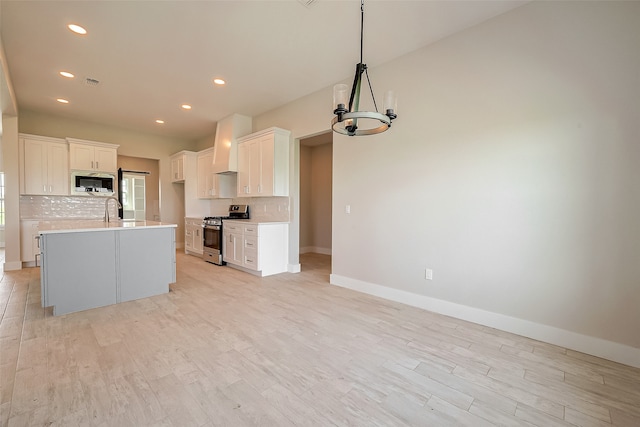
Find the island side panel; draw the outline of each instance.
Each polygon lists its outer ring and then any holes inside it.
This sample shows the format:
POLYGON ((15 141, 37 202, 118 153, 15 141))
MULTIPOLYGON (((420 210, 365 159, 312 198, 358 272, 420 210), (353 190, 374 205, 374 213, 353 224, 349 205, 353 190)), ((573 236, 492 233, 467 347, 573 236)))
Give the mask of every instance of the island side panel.
POLYGON ((103 232, 96 232, 58 233, 41 235, 42 260, 41 269, 42 288, 45 293, 45 306, 54 306, 53 315, 59 315, 112 304, 116 304, 116 290, 114 285, 116 280, 115 257, 115 249, 116 243, 115 232, 103 232))
POLYGON ((129 301, 169 292, 169 284, 175 282, 175 228, 152 228, 150 229, 128 230, 120 233, 118 257, 120 269, 119 292, 119 302, 129 301))
POLYGON ((260 267, 262 277, 282 273, 287 271, 288 257, 288 224, 259 224, 260 267))

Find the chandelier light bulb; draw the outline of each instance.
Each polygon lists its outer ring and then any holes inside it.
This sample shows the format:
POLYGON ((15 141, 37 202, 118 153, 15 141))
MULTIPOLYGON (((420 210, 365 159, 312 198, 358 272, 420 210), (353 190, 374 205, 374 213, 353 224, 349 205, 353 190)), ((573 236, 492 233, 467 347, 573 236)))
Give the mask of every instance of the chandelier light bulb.
POLYGON ((344 113, 348 111, 347 108, 349 101, 349 87, 345 84, 336 84, 333 89, 333 103, 334 113, 338 114, 340 112, 344 113))
POLYGON ((384 108, 384 113, 392 119, 395 119, 397 116, 397 97, 394 91, 390 90, 385 93, 383 108, 384 108))

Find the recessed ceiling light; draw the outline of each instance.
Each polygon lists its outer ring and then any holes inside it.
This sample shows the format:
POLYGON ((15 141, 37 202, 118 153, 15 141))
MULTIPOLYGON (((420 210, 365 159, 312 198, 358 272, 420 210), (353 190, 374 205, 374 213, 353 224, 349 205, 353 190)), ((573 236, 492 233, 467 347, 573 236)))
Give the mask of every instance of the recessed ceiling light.
POLYGON ((61 71, 59 74, 65 77, 69 78, 73 78, 75 77, 74 74, 71 73, 66 71, 61 71))
POLYGON ((64 104, 68 104, 69 102, 68 100, 61 98, 57 98, 56 100, 60 103, 64 104))
POLYGON ((182 106, 181 104, 181 108, 184 108, 182 109, 188 110, 192 109, 192 106, 187 104, 183 104, 182 106))
POLYGON ((80 26, 75 24, 70 24, 69 23, 68 28, 75 33, 82 35, 83 35, 87 34, 87 30, 80 26))
POLYGON ((219 85, 224 85, 226 83, 225 80, 218 78, 214 78, 213 81, 214 84, 219 85))
POLYGON ((165 123, 164 120, 158 119, 154 121, 159 124, 163 124, 165 123))

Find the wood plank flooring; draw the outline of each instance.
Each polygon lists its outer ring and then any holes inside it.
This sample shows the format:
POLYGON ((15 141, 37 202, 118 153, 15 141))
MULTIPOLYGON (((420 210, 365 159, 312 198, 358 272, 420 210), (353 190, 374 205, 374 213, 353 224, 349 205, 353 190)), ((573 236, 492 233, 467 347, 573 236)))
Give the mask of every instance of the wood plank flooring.
POLYGON ((536 341, 329 285, 330 257, 311 253, 301 256, 302 273, 259 278, 228 268, 218 267, 179 253, 177 281, 169 294, 58 317, 40 307, 39 270, 34 268, 4 274, 0 286, 0 426, 265 426, 640 426, 640 370, 536 341))

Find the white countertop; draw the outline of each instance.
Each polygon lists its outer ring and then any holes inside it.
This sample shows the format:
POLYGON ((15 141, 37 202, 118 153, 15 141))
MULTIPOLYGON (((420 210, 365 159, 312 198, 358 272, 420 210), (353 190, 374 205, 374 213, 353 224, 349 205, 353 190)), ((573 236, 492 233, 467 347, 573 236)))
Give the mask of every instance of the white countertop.
POLYGON ((167 223, 152 221, 130 221, 116 220, 109 222, 105 222, 101 220, 57 220, 53 221, 40 221, 39 226, 39 234, 79 232, 127 230, 149 228, 176 228, 176 224, 167 223))
POLYGON ((281 224, 290 224, 290 222, 286 221, 257 221, 249 219, 223 219, 223 223, 226 222, 236 222, 246 224, 260 225, 281 224))

